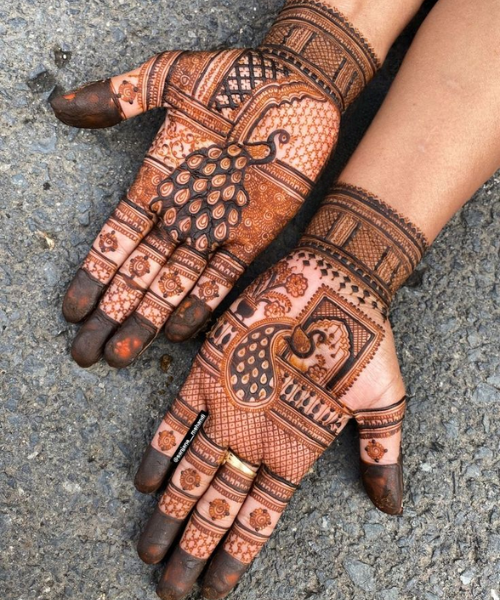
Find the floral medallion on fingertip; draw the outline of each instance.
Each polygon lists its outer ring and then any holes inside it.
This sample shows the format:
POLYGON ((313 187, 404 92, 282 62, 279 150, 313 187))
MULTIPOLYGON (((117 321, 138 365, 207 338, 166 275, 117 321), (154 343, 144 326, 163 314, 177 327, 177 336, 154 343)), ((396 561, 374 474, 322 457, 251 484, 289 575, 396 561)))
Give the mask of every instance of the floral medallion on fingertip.
POLYGON ((176 441, 174 433, 171 429, 170 431, 161 431, 158 435, 158 445, 161 450, 165 452, 171 449, 176 445, 176 441))
POLYGON ((380 460, 388 450, 379 442, 374 439, 372 439, 365 448, 365 450, 370 458, 375 462, 378 463, 380 460))
POLYGON ((200 475, 194 468, 189 468, 182 471, 180 475, 180 484, 183 490, 189 491, 199 487, 201 483, 201 479, 200 475))
POLYGON ((136 256, 130 260, 129 269, 132 278, 137 277, 142 277, 149 274, 151 271, 151 267, 148 256, 136 256))
POLYGON ((99 239, 99 247, 102 253, 113 252, 117 250, 118 246, 118 241, 116 233, 113 229, 112 231, 100 234, 99 239))
POLYGON ((229 504, 226 499, 220 498, 216 498, 209 503, 209 513, 212 520, 219 520, 228 517, 230 514, 230 508, 229 504))
POLYGON ((175 296, 181 294, 184 290, 179 274, 178 270, 168 267, 166 267, 160 278, 158 282, 158 286, 163 295, 164 298, 175 296))
POLYGON ((252 528, 257 532, 262 530, 271 525, 272 521, 269 513, 267 509, 263 508, 258 508, 250 513, 249 521, 252 528))

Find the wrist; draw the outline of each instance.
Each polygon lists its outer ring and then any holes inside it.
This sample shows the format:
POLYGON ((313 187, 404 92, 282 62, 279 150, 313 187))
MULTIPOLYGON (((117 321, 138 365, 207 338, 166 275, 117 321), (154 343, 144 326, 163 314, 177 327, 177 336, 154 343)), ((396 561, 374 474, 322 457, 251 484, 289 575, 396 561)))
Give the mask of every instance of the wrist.
POLYGON ((277 56, 305 74, 332 98, 342 112, 355 99, 370 80, 380 66, 380 62, 370 44, 342 13, 325 3, 314 0, 288 0, 268 33, 261 46, 266 52, 277 56))
POLYGON ((426 236, 411 222, 375 196, 364 190, 351 185, 340 182, 333 187, 305 232, 299 243, 299 247, 312 249, 323 254, 328 259, 338 262, 363 286, 370 289, 385 306, 389 305, 395 293, 414 270, 428 246, 426 236))

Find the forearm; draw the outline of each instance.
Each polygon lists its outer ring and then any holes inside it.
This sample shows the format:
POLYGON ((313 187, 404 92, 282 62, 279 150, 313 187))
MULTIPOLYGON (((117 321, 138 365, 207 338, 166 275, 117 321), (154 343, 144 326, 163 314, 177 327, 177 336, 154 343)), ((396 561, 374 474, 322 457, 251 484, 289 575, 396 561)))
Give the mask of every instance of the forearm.
POLYGON ((408 0, 396 2, 392 0, 324 0, 324 3, 333 7, 345 15, 348 20, 361 32, 370 43, 379 59, 383 62, 392 44, 416 13, 423 0, 408 0))
POLYGON ((339 3, 328 0, 287 0, 260 47, 266 52, 277 55, 290 64, 291 69, 297 68, 319 87, 322 93, 327 93, 342 113, 359 95, 381 65, 392 43, 420 6, 422 0, 410 0, 395 7, 390 0, 384 0, 374 5, 366 0, 344 0, 339 3))
POLYGON ((423 24, 379 113, 340 177, 341 181, 364 188, 379 197, 422 229, 431 242, 450 218, 500 166, 500 138, 498 131, 500 116, 500 54, 497 47, 498 33, 500 26, 500 11, 495 0, 473 4, 463 0, 441 0, 423 24))

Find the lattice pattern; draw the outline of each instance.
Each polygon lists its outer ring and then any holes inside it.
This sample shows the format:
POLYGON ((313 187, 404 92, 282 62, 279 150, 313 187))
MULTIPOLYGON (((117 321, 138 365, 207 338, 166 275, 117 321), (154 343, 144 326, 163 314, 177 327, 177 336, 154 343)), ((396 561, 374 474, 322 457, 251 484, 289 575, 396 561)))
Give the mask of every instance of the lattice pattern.
POLYGON ((210 104, 210 107, 224 113, 226 109, 234 110, 240 106, 254 89, 266 81, 275 81, 287 76, 291 73, 288 68, 274 59, 269 57, 257 50, 251 50, 241 56, 224 78, 219 87, 210 104))
POLYGON ((316 179, 324 164, 325 156, 329 155, 337 138, 340 121, 339 113, 329 103, 306 98, 281 105, 270 109, 253 132, 251 140, 254 141, 265 138, 268 133, 279 127, 284 129, 290 134, 290 140, 281 150, 278 154, 278 158, 302 173, 312 181, 316 179))

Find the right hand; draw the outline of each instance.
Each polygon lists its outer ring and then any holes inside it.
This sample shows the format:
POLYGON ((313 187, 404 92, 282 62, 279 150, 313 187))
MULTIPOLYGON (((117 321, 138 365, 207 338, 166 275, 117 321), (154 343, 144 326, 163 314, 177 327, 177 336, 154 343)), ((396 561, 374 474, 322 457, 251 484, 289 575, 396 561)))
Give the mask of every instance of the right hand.
POLYGON ((353 417, 358 423, 360 432, 361 473, 367 493, 379 509, 392 515, 402 513, 401 427, 405 410, 404 387, 398 364, 391 328, 380 300, 337 261, 328 262, 320 252, 298 249, 260 276, 216 323, 194 362, 187 381, 161 423, 135 477, 138 490, 151 493, 168 480, 164 494, 142 534, 138 546, 139 555, 146 563, 159 563, 184 529, 182 537, 169 557, 157 590, 160 599, 179 600, 189 591, 210 558, 211 562, 204 578, 203 597, 221 599, 231 591, 271 535, 285 507, 308 470, 353 417), (193 442, 169 479, 171 461, 190 426, 195 422, 201 410, 209 414, 193 442))
POLYGON ((389 206, 363 190, 339 183, 325 200, 294 252, 259 277, 219 320, 197 356, 188 379, 158 429, 136 475, 136 487, 143 492, 154 492, 167 478, 172 459, 201 410, 209 415, 178 465, 157 508, 140 537, 138 551, 144 562, 155 563, 161 561, 184 525, 185 518, 192 514, 161 578, 157 592, 162 599, 179 600, 188 592, 215 549, 205 578, 203 596, 218 600, 229 593, 268 539, 292 495, 311 466, 353 417, 360 428, 361 477, 369 496, 379 509, 390 514, 401 514, 403 489, 401 446, 401 428, 405 410, 404 388, 387 313, 391 298, 418 263, 426 246, 425 236, 389 206))

